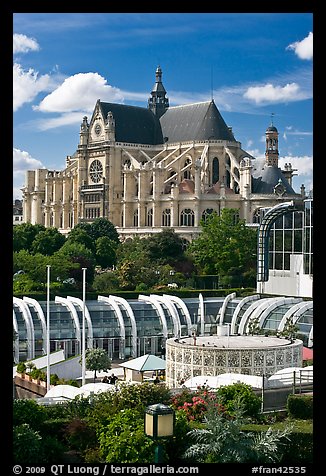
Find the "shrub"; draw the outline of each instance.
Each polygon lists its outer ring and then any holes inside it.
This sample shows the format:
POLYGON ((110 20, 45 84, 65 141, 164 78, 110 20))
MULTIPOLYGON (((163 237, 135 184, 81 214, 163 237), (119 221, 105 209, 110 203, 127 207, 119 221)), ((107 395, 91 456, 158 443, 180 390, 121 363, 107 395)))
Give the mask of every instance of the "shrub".
POLYGON ((16 368, 16 371, 19 373, 24 374, 26 371, 26 364, 23 362, 19 362, 16 368))
POLYGON ((298 395, 289 394, 287 401, 287 405, 288 415, 293 418, 306 419, 313 419, 313 395, 306 395, 302 394, 298 395))
POLYGON ((238 404, 240 402, 244 412, 244 416, 248 417, 257 418, 259 415, 261 407, 261 398, 256 395, 250 385, 242 383, 235 383, 230 385, 222 386, 218 389, 216 393, 219 401, 226 409, 229 414, 233 415, 238 404))
POLYGON ((13 425, 16 426, 24 424, 28 424, 31 428, 35 430, 39 430, 46 417, 43 407, 37 404, 35 400, 31 399, 19 399, 13 401, 13 425))
POLYGON ((219 412, 224 411, 224 407, 218 402, 217 397, 215 392, 210 391, 205 387, 203 387, 194 392, 187 389, 183 389, 180 393, 175 395, 171 400, 172 405, 174 409, 184 411, 188 421, 202 421, 205 414, 210 406, 213 404, 219 412))
POLYGON ((42 458, 43 454, 42 449, 42 439, 38 432, 32 429, 27 423, 24 423, 13 428, 13 457, 14 463, 27 464, 37 464, 42 462, 42 458))

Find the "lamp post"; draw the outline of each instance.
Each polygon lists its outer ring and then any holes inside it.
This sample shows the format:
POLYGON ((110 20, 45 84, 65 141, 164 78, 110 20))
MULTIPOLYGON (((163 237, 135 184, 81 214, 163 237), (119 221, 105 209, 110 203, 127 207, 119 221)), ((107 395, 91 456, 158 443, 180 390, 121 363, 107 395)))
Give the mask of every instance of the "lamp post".
POLYGON ((50 272, 51 266, 47 264, 47 315, 46 336, 46 341, 47 363, 47 391, 51 390, 50 389, 50 272))
POLYGON ((86 289, 86 272, 87 268, 82 268, 83 274, 83 297, 82 318, 82 385, 85 385, 86 363, 85 357, 86 349, 85 326, 85 309, 86 289))
POLYGON ((163 463, 163 449, 159 441, 160 438, 168 437, 173 436, 175 420, 175 414, 173 409, 166 405, 158 403, 158 404, 151 405, 146 408, 144 425, 145 429, 145 434, 150 437, 156 442, 155 454, 154 463, 163 463))

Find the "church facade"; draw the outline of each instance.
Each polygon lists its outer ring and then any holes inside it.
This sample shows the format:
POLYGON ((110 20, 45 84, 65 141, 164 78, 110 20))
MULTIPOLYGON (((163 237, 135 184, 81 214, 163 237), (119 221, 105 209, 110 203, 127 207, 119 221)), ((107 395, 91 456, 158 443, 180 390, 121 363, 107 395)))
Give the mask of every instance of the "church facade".
POLYGON ((257 159, 242 149, 241 143, 236 140, 231 129, 226 124, 213 100, 204 102, 171 107, 162 82, 162 71, 159 66, 156 70, 156 80, 150 95, 147 108, 97 101, 91 118, 84 117, 80 126, 79 142, 76 152, 66 158, 66 167, 62 171, 42 169, 27 171, 23 194, 23 209, 24 221, 57 228, 66 235, 78 222, 91 222, 99 217, 106 217, 115 225, 122 239, 137 236, 148 236, 169 227, 186 239, 191 241, 200 231, 200 221, 215 210, 219 214, 223 208, 236 208, 239 212, 239 216, 249 224, 259 222, 259 209, 273 206, 282 201, 302 202, 304 190, 299 194, 292 189, 292 178, 295 172, 290 163, 285 165, 285 170, 279 169, 278 132, 273 123, 266 129, 266 143, 265 162, 261 168, 256 165, 257 159))

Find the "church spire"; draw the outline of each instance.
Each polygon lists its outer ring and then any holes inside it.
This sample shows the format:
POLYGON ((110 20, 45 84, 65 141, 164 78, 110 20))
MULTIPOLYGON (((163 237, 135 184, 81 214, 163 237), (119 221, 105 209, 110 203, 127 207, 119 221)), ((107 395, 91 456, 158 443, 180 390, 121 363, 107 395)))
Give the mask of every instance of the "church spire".
POLYGON ((278 138, 279 134, 277 128, 273 124, 273 120, 274 112, 271 115, 271 125, 267 128, 266 133, 266 142, 265 161, 266 165, 273 166, 278 166, 279 153, 278 148, 278 138))
POLYGON ((156 76, 155 83, 151 92, 151 96, 148 101, 148 108, 159 118, 164 114, 166 110, 169 106, 169 101, 166 97, 166 91, 163 85, 162 80, 162 71, 159 65, 156 70, 156 76))

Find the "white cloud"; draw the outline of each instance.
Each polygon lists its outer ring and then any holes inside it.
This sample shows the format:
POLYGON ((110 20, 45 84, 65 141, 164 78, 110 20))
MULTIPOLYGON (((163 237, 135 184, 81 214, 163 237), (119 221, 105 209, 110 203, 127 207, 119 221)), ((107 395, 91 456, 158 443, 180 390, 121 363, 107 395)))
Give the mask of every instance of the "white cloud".
POLYGON ((25 174, 27 170, 33 170, 41 168, 44 168, 42 162, 34 158, 27 152, 13 147, 13 198, 22 199, 22 194, 21 189, 24 185, 25 174))
POLYGON ((279 160, 279 167, 283 169, 286 162, 287 163, 291 163, 293 169, 297 169, 297 172, 298 176, 311 176, 313 171, 313 157, 311 156, 292 156, 288 156, 280 157, 279 160))
POLYGON ((98 98, 102 101, 113 102, 123 102, 122 92, 117 88, 108 85, 106 80, 97 73, 79 73, 65 79, 63 83, 41 101, 39 105, 33 108, 43 112, 54 112, 65 113, 77 111, 87 111, 91 113, 98 98))
POLYGON ((83 116, 87 115, 89 111, 80 111, 76 112, 72 112, 61 114, 60 116, 47 119, 38 120, 34 122, 39 130, 48 130, 63 126, 67 126, 75 124, 81 124, 83 116))
POLYGON ((275 86, 270 83, 260 86, 255 86, 249 87, 243 96, 248 99, 255 102, 256 104, 267 103, 279 103, 291 101, 295 101, 301 98, 300 88, 297 83, 293 83, 287 84, 283 87, 279 86, 275 86))
POLYGON ((287 46, 286 50, 294 50, 295 54, 301 59, 305 60, 309 60, 313 59, 313 34, 314 33, 310 32, 307 37, 305 37, 302 41, 298 41, 291 44, 287 46))
POLYGON ((22 65, 15 63, 13 66, 13 110, 16 111, 25 103, 33 101, 34 99, 41 91, 48 90, 50 85, 50 76, 46 74, 39 76, 38 72, 31 68, 27 71, 23 70, 22 65))
POLYGON ((13 166, 14 174, 19 173, 24 173, 26 170, 39 168, 43 168, 42 162, 38 160, 33 158, 28 152, 15 148, 13 148, 13 166))
POLYGON ((14 34, 13 37, 13 54, 22 53, 26 53, 30 51, 37 51, 40 49, 39 45, 35 39, 25 36, 27 35, 19 34, 14 34))

